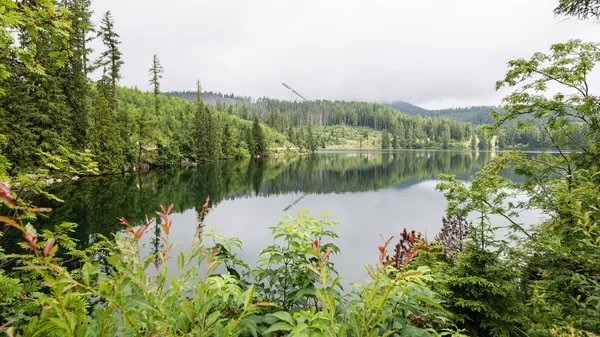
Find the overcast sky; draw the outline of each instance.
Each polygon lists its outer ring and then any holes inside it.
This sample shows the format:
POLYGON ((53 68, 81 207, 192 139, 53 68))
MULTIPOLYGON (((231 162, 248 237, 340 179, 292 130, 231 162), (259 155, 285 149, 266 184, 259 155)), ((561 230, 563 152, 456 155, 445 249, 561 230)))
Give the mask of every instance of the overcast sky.
MULTIPOLYGON (((286 82, 308 99, 336 99, 380 102, 402 100, 429 108, 436 108, 499 103, 503 95, 494 91, 494 83, 504 75, 507 60, 529 56, 535 51, 546 51, 550 44, 576 38, 592 41, 600 39, 600 26, 590 23, 553 17, 552 11, 558 0, 211 0, 94 0, 93 5, 96 23, 104 11, 111 10, 116 23, 116 31, 121 37, 124 60, 122 85, 148 90, 148 70, 153 54, 158 55, 166 71, 162 83, 163 90, 194 90, 196 79, 200 79, 205 90, 250 96, 289 99, 289 94, 280 82, 286 82)), ((103 46, 96 44, 97 51, 103 46)))

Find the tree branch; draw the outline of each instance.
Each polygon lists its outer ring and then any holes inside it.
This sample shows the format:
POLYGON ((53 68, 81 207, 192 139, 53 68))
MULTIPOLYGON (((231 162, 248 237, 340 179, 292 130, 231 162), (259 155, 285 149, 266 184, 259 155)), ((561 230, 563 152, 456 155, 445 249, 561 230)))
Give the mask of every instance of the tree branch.
MULTIPOLYGON (((503 212, 498 212, 496 213, 502 216, 509 221, 510 221, 510 223, 518 229, 529 238, 533 237, 519 224, 515 222, 503 212)), ((492 207, 493 209, 494 206, 486 200, 484 198, 483 202, 490 207, 492 207)))

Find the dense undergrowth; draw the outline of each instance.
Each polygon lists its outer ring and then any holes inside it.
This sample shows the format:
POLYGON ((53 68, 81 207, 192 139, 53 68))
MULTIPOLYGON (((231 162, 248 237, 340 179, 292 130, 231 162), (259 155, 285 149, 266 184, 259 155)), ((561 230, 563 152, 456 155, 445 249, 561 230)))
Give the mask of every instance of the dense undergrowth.
MULTIPOLYGON (((262 250, 254 268, 235 256, 242 245, 239 239, 223 237, 201 225, 209 209, 208 200, 199 211, 194 241, 186 253, 177 253, 168 236, 175 225, 171 219, 172 206, 162 207, 153 218, 130 224, 126 218, 119 219, 124 231, 110 238, 92 233, 89 247, 81 251, 72 237, 77 225, 58 222, 51 231, 33 227, 34 219, 52 210, 32 204, 33 197, 57 198, 48 191, 50 178, 65 180, 73 176, 98 174, 98 164, 91 153, 70 151, 66 146, 30 148, 36 164, 28 170, 14 170, 16 164, 0 154, 0 221, 5 225, 0 237, 18 238, 18 242, 2 240, 0 255, 0 332, 9 336, 311 336, 596 336, 600 335, 600 121, 599 97, 592 94, 587 80, 600 57, 600 45, 574 40, 553 45, 548 53, 511 61, 505 78, 497 83, 497 88, 515 87, 516 91, 505 98, 502 113, 491 113, 497 123, 489 128, 490 136, 504 123, 516 120, 523 129, 539 122, 557 153, 545 153, 532 157, 519 152, 507 152, 496 157, 466 183, 444 175, 437 187, 449 201, 441 232, 430 242, 417 233, 404 231, 373 248, 375 263, 365 265, 368 281, 345 290, 329 256, 341 253, 335 243, 334 222, 302 213, 272 227, 274 244, 262 250), (539 223, 520 223, 518 214, 534 208, 544 215, 539 223), (152 228, 161 235, 154 251, 146 249, 142 238, 152 228), (559 87, 564 92, 549 96, 545 89, 559 87), (505 170, 522 177, 517 180, 506 179, 505 170), (492 219, 499 216, 508 224, 504 226, 492 219)), ((61 36, 59 28, 65 25, 60 16, 47 17, 38 31, 61 36)), ((585 17, 586 7, 577 0, 563 0, 563 11, 585 17)), ((26 56, 35 49, 22 48, 19 55, 38 80, 45 74, 26 56)), ((13 21, 35 25, 32 17, 22 17, 12 6, 13 21)), ((117 88, 113 85, 101 102, 114 104, 117 88)), ((0 79, 5 86, 9 68, 0 63, 0 79)), ((12 36, 0 32, 0 41, 11 41, 12 36)), ((13 141, 22 129, 12 129, 13 141)), ((38 5, 52 6, 52 1, 40 1, 38 5)), ((0 87, 0 94, 15 87, 0 87)))

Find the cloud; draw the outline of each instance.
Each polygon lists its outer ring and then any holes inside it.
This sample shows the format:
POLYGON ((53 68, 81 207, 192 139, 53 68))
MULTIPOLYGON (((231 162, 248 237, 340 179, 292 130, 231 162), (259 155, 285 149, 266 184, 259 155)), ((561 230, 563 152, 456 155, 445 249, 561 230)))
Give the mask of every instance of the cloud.
MULTIPOLYGON (((148 90, 148 69, 153 55, 158 54, 166 70, 162 85, 164 90, 193 90, 196 79, 200 79, 207 90, 259 97, 265 96, 286 99, 287 92, 280 84, 285 81, 309 99, 334 99, 376 101, 403 100, 433 108, 441 108, 440 104, 464 105, 475 104, 498 104, 503 94, 493 90, 494 82, 503 76, 509 59, 529 56, 536 51, 546 51, 550 44, 574 38, 593 40, 599 35, 599 27, 591 23, 557 18, 551 13, 556 1, 540 0, 455 0, 451 1, 437 0, 226 0, 216 1, 180 0, 167 2, 154 0, 104 0, 93 3, 96 21, 105 10, 112 10, 121 39, 125 62, 122 84, 148 90)), ((95 48, 99 50, 103 47, 96 41, 95 48)))

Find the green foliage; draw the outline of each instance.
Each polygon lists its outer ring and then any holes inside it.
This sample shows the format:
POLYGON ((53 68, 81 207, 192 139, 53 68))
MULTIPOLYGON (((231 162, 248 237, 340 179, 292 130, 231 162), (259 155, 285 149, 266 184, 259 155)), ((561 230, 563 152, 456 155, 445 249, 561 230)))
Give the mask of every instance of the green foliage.
MULTIPOLYGON (((430 279, 424 267, 415 272, 400 273, 392 268, 366 268, 374 279, 365 286, 357 285, 347 299, 334 288, 339 285, 339 278, 331 279, 333 265, 327 258, 338 248, 331 243, 321 244, 321 240, 336 235, 326 228, 334 224, 301 216, 297 219, 290 219, 273 228, 275 236, 284 240, 288 248, 275 245, 264 250, 250 284, 238 278, 235 269, 246 265, 235 256, 235 249, 242 249, 240 240, 225 238, 203 228, 201 221, 209 210, 208 199, 199 211, 197 231, 188 253, 174 251, 176 246, 168 241, 173 224, 170 214, 174 206, 164 207, 157 214, 163 235, 159 235, 162 249, 148 255, 142 238, 156 219, 146 219, 139 227, 131 227, 125 218, 120 218, 125 233, 110 240, 98 235, 98 241, 84 251, 77 251, 73 242, 65 232, 72 231, 72 226, 60 225, 52 232, 36 233, 32 226, 23 223, 29 211, 0 219, 23 236, 23 253, 5 255, 0 251, 0 261, 12 260, 15 266, 9 275, 0 274, 4 294, 0 299, 1 315, 10 320, 4 327, 10 336, 115 336, 187 336, 191 335, 214 336, 271 335, 275 332, 289 331, 290 335, 359 336, 370 335, 429 336, 446 335, 424 325, 418 317, 426 317, 431 310, 439 310, 439 304, 423 282, 430 279), (255 286, 275 280, 280 287, 282 279, 288 279, 292 292, 287 293, 287 287, 267 290, 255 286), (59 249, 64 250, 79 261, 77 268, 69 268, 59 249), (176 270, 170 270, 167 260, 176 260, 176 270), (231 272, 217 273, 221 265, 231 272), (285 265, 296 270, 286 273, 285 265), (266 296, 272 296, 272 302, 265 301, 266 296), (285 275, 271 273, 277 270, 285 275), (40 291, 43 285, 48 291, 40 291)), ((3 184, 3 202, 12 205, 13 195, 3 184)))
MULTIPOLYGON (((261 251, 255 268, 249 272, 250 278, 257 281, 256 287, 259 294, 269 302, 274 303, 284 310, 291 312, 309 309, 317 304, 316 288, 320 279, 310 270, 319 266, 321 260, 314 257, 320 257, 324 254, 339 254, 339 248, 334 244, 327 241, 338 236, 329 228, 337 223, 307 217, 306 212, 299 214, 297 219, 289 218, 275 226, 271 227, 274 239, 283 239, 283 245, 275 244, 261 251)), ((322 262, 330 270, 334 271, 333 266, 329 261, 322 262)), ((338 280, 333 282, 339 286, 338 280)))
MULTIPOLYGON (((510 246, 508 242, 497 237, 497 228, 492 225, 490 216, 494 214, 505 215, 502 205, 513 195, 505 190, 510 182, 496 173, 506 166, 507 159, 497 159, 476 174, 468 185, 451 177, 446 177, 447 181, 438 185, 438 189, 445 192, 448 203, 448 213, 452 216, 462 216, 475 213, 478 217, 476 223, 469 226, 467 238, 461 243, 464 247, 462 252, 451 253, 446 251, 448 257, 456 256, 453 265, 445 271, 447 276, 442 283, 447 290, 446 302, 450 311, 454 313, 460 322, 459 326, 476 336, 516 336, 523 327, 524 304, 520 299, 518 284, 519 273, 511 261, 506 259, 510 246)), ((513 224, 515 229, 522 229, 518 224, 513 224)))
POLYGON ((572 16, 576 17, 580 19, 587 19, 591 18, 597 21, 600 17, 600 2, 596 0, 559 0, 559 5, 555 8, 554 13, 557 15, 572 16))
POLYGON ((159 102, 158 98, 161 93, 160 88, 160 79, 162 79, 162 75, 164 72, 164 68, 163 68, 157 55, 155 54, 153 58, 152 64, 149 70, 150 78, 149 84, 153 86, 153 92, 155 100, 155 113, 158 114, 159 108, 159 102))
POLYGON ((536 53, 530 59, 511 60, 505 78, 497 83, 497 88, 516 87, 515 91, 504 99, 504 113, 492 112, 496 124, 485 131, 514 132, 499 129, 503 123, 518 120, 517 129, 538 133, 536 142, 543 138, 538 135, 543 132, 556 152, 531 155, 516 152, 502 154, 473 177, 469 186, 449 177, 438 187, 446 192, 449 214, 460 215, 477 214, 479 218, 472 228, 463 253, 458 255, 455 265, 446 270, 449 309, 467 330, 480 335, 511 335, 519 333, 531 336, 571 335, 592 336, 599 333, 600 305, 598 300, 600 291, 600 234, 598 230, 599 210, 599 151, 600 129, 597 98, 591 94, 588 78, 596 63, 600 61, 600 50, 597 44, 573 40, 552 45, 548 54, 536 53), (535 210, 545 215, 538 224, 524 224, 517 221, 518 214, 527 210, 535 210), (508 222, 506 238, 501 240, 491 219, 494 214, 508 222), (511 181, 501 174, 508 170, 520 175, 520 179, 511 181), (560 90, 551 96, 545 91, 551 87, 560 90))
POLYGON ((384 130, 382 134, 382 144, 381 148, 384 149, 390 149, 390 136, 387 130, 384 130))
POLYGON ((4 1, 0 3, 0 41, 5 42, 7 47, 0 50, 0 91, 7 94, 0 94, 0 133, 6 136, 4 154, 12 163, 10 175, 32 172, 43 165, 38 155, 39 151, 50 152, 61 146, 74 151, 88 151, 96 156, 101 173, 118 173, 135 169, 145 170, 157 166, 171 166, 183 163, 241 158, 253 153, 257 143, 261 152, 266 152, 273 144, 284 145, 283 137, 271 128, 261 126, 263 136, 259 142, 243 142, 252 131, 251 123, 203 105, 199 108, 184 100, 164 97, 160 92, 160 80, 164 71, 157 56, 154 56, 150 74, 153 94, 118 87, 124 62, 119 39, 110 11, 104 14, 96 32, 92 19, 90 0, 72 0, 59 2, 46 0, 15 4, 4 1), (90 65, 91 42, 94 37, 100 37, 104 46, 97 60, 90 65), (99 68, 103 76, 94 84, 88 77, 91 71, 99 68), (223 139, 224 126, 229 125, 227 139, 223 139), (228 145, 227 152, 221 148, 228 145))
POLYGON ((96 63, 95 67, 102 68, 105 76, 106 76, 110 79, 107 84, 109 89, 106 98, 110 101, 112 109, 116 111, 117 107, 116 87, 118 82, 121 78, 120 70, 124 62, 122 59, 122 53, 119 49, 119 37, 114 28, 115 23, 109 10, 102 17, 98 32, 98 36, 101 37, 106 50, 101 53, 96 63))
POLYGON ((252 140, 248 143, 253 145, 249 149, 250 153, 255 154, 260 154, 266 151, 267 147, 266 146, 266 142, 264 134, 261 126, 258 117, 255 117, 252 126, 252 135, 251 133, 252 140))
MULTIPOLYGON (((369 128, 379 132, 385 129, 392 130, 397 126, 400 139, 407 138, 407 143, 400 146, 410 148, 422 148, 429 147, 431 143, 441 135, 444 125, 448 125, 450 132, 450 141, 457 144, 461 143, 468 139, 474 128, 471 124, 447 119, 417 116, 409 116, 385 105, 362 102, 324 101, 313 101, 293 102, 264 98, 253 103, 249 98, 244 98, 212 93, 206 93, 211 99, 211 103, 219 108, 248 121, 256 115, 269 126, 282 133, 289 131, 290 126, 300 129, 311 124, 313 128, 336 127, 369 128)), ((309 149, 306 140, 306 130, 302 130, 304 137, 296 137, 295 141, 290 140, 300 148, 309 149)), ((195 95, 191 92, 170 92, 169 95, 193 100, 195 95)), ((359 147, 359 141, 357 137, 355 149, 359 147)), ((342 134, 341 138, 347 138, 342 134)))
POLYGON ((223 143, 221 147, 222 149, 224 159, 240 159, 249 157, 249 152, 241 142, 237 128, 232 124, 225 122, 222 138, 223 143))
POLYGON ((107 173, 115 173, 122 172, 125 168, 125 144, 121 136, 115 128, 118 123, 116 114, 111 108, 110 102, 104 94, 98 93, 109 88, 102 88, 108 84, 101 82, 97 91, 93 92, 94 96, 93 101, 93 109, 90 114, 89 124, 90 128, 87 137, 87 147, 95 156, 95 158, 99 165, 100 170, 107 173))
POLYGON ((220 152, 220 140, 215 139, 215 135, 219 133, 218 128, 219 127, 211 109, 201 101, 201 89, 198 81, 198 99, 196 103, 196 115, 195 119, 196 141, 196 158, 200 161, 214 161, 219 159, 221 155, 220 152))
POLYGON ((5 95, 6 84, 1 83, 11 76, 17 76, 11 67, 20 62, 24 65, 27 71, 40 75, 44 74, 47 67, 53 67, 63 65, 68 55, 65 51, 56 53, 54 59, 41 62, 37 55, 37 41, 43 36, 56 45, 67 46, 68 44, 70 22, 66 9, 52 0, 41 0, 22 4, 9 0, 1 0, 0 5, 0 45, 4 47, 0 51, 0 96, 5 95), (25 41, 34 42, 16 45, 16 36, 25 41))

